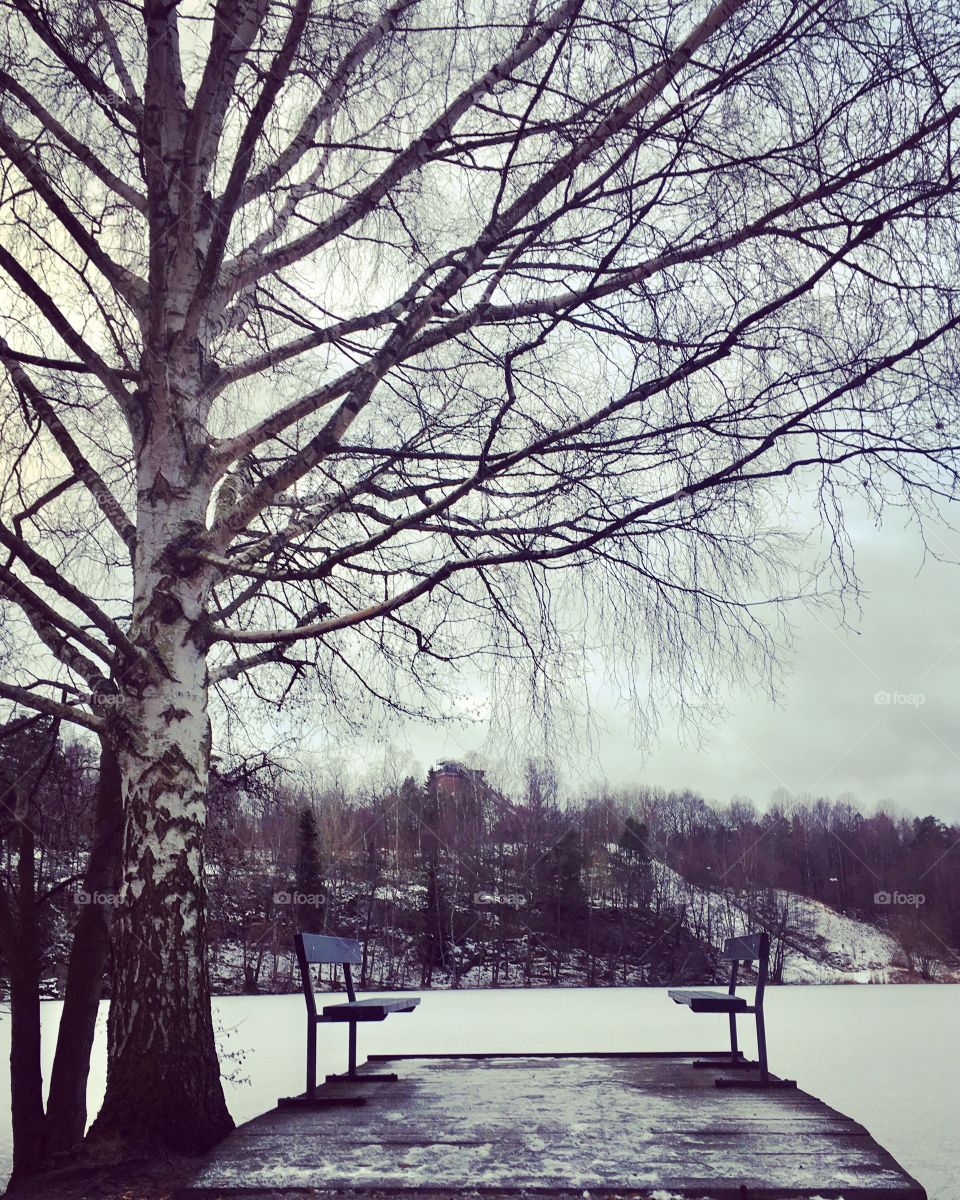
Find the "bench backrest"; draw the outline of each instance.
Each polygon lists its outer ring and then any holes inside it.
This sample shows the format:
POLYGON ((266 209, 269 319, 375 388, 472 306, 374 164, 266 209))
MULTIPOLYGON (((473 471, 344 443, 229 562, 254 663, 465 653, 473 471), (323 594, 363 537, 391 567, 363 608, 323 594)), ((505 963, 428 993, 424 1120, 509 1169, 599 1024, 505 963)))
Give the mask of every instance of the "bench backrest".
POLYGON ((725 941, 719 958, 732 961, 731 979, 728 989, 729 994, 735 995, 739 962, 758 961, 757 980, 754 1003, 758 1008, 762 1006, 768 968, 770 939, 767 932, 758 934, 729 938, 725 941))
POLYGON ((359 941, 331 936, 302 933, 297 933, 296 939, 303 949, 305 961, 311 964, 361 964, 361 945, 359 941))
POLYGON ((739 937, 732 937, 725 940, 720 958, 727 960, 750 961, 767 958, 769 953, 769 935, 764 933, 739 937))
POLYGON ((349 1000, 353 1002, 356 998, 352 980, 351 965, 361 964, 362 958, 360 941, 323 935, 297 933, 294 940, 301 981, 308 1012, 312 1016, 316 1016, 316 1004, 313 990, 310 966, 316 964, 341 964, 349 1000))

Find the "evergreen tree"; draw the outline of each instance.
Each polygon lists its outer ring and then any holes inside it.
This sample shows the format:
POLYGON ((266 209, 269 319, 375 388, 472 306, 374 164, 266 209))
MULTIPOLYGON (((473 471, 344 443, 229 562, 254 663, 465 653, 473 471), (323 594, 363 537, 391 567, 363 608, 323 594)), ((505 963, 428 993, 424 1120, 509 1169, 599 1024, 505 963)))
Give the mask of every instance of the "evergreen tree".
POLYGON ((575 829, 569 829, 556 840, 541 860, 536 871, 534 905, 541 918, 541 932, 552 956, 552 982, 558 984, 564 953, 576 943, 587 910, 587 900, 582 878, 584 863, 583 845, 580 835, 575 829))
POLYGON ((297 922, 300 931, 316 933, 323 931, 326 895, 317 817, 312 807, 306 804, 301 810, 298 817, 296 890, 299 898, 297 905, 297 922))
POLYGON ((617 843, 619 849, 631 863, 639 866, 650 864, 651 854, 649 847, 650 835, 648 827, 645 823, 629 815, 624 821, 622 830, 617 843))
POLYGON ((451 908, 447 894, 436 860, 431 859, 426 866, 424 899, 421 913, 420 946, 421 970, 421 986, 431 986, 434 970, 447 970, 450 964, 452 948, 451 929, 451 908))

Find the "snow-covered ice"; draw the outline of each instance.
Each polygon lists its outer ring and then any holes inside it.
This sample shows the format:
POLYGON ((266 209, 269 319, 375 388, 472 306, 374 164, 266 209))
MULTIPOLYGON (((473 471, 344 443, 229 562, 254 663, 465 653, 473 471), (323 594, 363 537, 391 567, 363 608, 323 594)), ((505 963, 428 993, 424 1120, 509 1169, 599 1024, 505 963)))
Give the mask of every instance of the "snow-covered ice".
MULTIPOLYGON (((928 1191, 931 1200, 960 1200, 960 1174, 956 1146, 960 1123, 960 1023, 956 1020, 960 992, 949 985, 862 987, 818 985, 767 989, 766 1006, 771 1067, 835 1108, 861 1122, 928 1191)), ((427 992, 418 1011, 359 1029, 360 1053, 413 1053, 463 1051, 704 1050, 723 1048, 726 1026, 724 1019, 694 1014, 669 1002, 664 989, 552 989, 427 992)), ((304 1016, 302 995, 218 998, 214 1004, 230 1109, 238 1123, 274 1106, 278 1097, 303 1090, 304 1016)), ((331 1025, 320 1029, 319 1071, 340 1070, 345 1065, 346 1031, 331 1025)), ((105 1004, 91 1074, 89 1099, 93 1112, 104 1089, 105 1004)), ((61 1005, 53 1001, 43 1004, 44 1048, 48 1066, 61 1005)), ((9 1170, 9 1119, 0 1130, 0 1178, 9 1170)), ((8 1058, 9 1016, 0 1016, 0 1061, 8 1058)), ((9 1082, 5 1071, 0 1079, 0 1109, 9 1112, 9 1082)), ((749 1023, 743 1022, 743 1045, 750 1052, 749 1023)))

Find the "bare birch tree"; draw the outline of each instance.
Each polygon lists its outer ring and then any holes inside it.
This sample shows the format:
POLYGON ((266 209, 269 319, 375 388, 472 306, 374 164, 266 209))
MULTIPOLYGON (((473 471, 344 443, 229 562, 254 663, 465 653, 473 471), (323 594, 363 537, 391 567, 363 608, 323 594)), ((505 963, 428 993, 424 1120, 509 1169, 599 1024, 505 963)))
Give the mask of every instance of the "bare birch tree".
POLYGON ((474 651, 529 654, 548 671, 544 642, 571 622, 556 600, 572 580, 596 624, 618 625, 653 681, 702 694, 718 670, 775 633, 758 604, 793 592, 781 512, 800 493, 818 500, 845 581, 844 496, 915 505, 956 492, 956 161, 958 30, 947 0, 654 0, 398 0, 387 8, 378 0, 142 0, 4 0, 0 66, 0 266, 6 281, 0 354, 9 384, 3 402, 2 583, 9 649, 0 698, 92 730, 117 754, 126 815, 107 1096, 94 1133, 199 1150, 231 1127, 218 1078, 204 958, 203 838, 213 705, 243 686, 273 702, 308 678, 331 707, 354 679, 373 687, 393 667, 430 692, 432 673, 474 651))

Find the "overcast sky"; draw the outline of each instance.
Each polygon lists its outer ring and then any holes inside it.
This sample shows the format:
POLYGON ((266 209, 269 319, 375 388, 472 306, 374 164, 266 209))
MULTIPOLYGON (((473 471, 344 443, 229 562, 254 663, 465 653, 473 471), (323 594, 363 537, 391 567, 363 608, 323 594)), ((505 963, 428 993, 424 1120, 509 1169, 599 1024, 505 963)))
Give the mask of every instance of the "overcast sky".
MULTIPOLYGON (((578 791, 589 781, 605 781, 612 788, 638 781, 673 789, 687 787, 719 802, 744 794, 763 806, 778 788, 835 797, 850 792, 867 811, 883 800, 910 814, 931 812, 948 821, 960 821, 960 603, 960 566, 926 559, 918 533, 889 524, 881 531, 859 526, 855 533, 858 570, 864 587, 861 616, 854 631, 844 630, 829 612, 797 612, 795 653, 778 702, 730 689, 729 715, 707 734, 703 747, 683 746, 675 727, 667 724, 657 745, 646 753, 638 750, 615 698, 598 683, 593 689, 596 714, 603 726, 594 754, 579 766, 562 769, 567 790, 578 791)), ((444 757, 463 758, 476 751, 481 761, 494 759, 484 723, 473 728, 442 730, 406 726, 393 747, 423 768, 444 757)), ((934 528, 927 539, 941 554, 958 558, 958 539, 934 528)))

